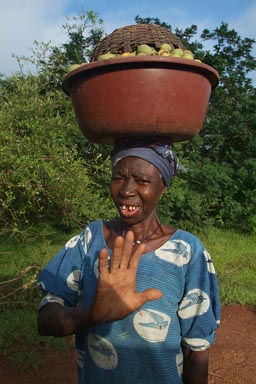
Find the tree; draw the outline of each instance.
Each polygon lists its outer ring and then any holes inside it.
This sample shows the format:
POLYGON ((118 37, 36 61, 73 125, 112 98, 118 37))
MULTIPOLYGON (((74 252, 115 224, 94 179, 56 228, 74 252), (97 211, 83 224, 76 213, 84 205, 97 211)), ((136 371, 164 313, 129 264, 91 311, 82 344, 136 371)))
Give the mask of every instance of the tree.
MULTIPOLYGON (((213 218, 221 223, 246 229, 256 230, 255 223, 256 213, 255 209, 256 205, 255 191, 256 183, 256 160, 255 156, 256 150, 256 116, 255 109, 256 105, 255 88, 252 84, 252 79, 248 76, 256 67, 256 61, 251 53, 254 40, 247 38, 243 39, 233 30, 229 30, 227 24, 222 23, 220 27, 211 32, 204 30, 201 35, 202 41, 214 41, 212 54, 207 50, 203 58, 206 62, 216 68, 220 75, 220 85, 212 94, 206 121, 200 135, 200 140, 192 141, 193 150, 197 152, 198 157, 195 163, 194 174, 191 187, 204 195, 213 196, 206 202, 213 218), (214 188, 209 188, 212 183, 214 188)), ((186 154, 190 158, 191 147, 190 143, 185 143, 186 154)))
MULTIPOLYGON (((220 73, 220 85, 212 93, 206 120, 200 134, 190 141, 175 146, 181 154, 181 159, 190 171, 182 175, 175 192, 171 192, 164 200, 164 205, 169 204, 173 219, 178 221, 183 220, 186 225, 199 225, 207 221, 256 231, 256 199, 255 195, 256 179, 256 161, 255 157, 256 149, 256 106, 255 89, 249 76, 256 68, 256 61, 251 52, 255 41, 249 38, 242 39, 233 29, 229 29, 227 23, 221 23, 220 27, 211 31, 205 30, 200 34, 201 42, 192 39, 197 32, 197 27, 193 25, 185 30, 175 30, 175 34, 180 37, 184 44, 190 49, 205 63, 215 68, 220 73), (204 49, 203 42, 208 42, 213 46, 212 51, 204 49)), ((143 19, 138 16, 134 19, 139 23, 151 23, 160 24, 172 30, 171 25, 149 18, 143 19)))
MULTIPOLYGON (((61 73, 64 73, 66 66, 74 60, 75 53, 79 51, 78 43, 83 45, 85 56, 89 51, 91 44, 95 43, 98 30, 92 29, 82 43, 80 38, 74 42, 82 33, 82 25, 77 25, 77 34, 74 32, 76 28, 73 24, 68 30, 69 41, 60 47, 52 47, 48 44, 35 42, 31 61, 37 71, 24 73, 22 66, 20 73, 0 81, 0 178, 1 182, 0 193, 0 226, 2 231, 8 231, 19 232, 45 221, 66 228, 94 219, 97 213, 107 216, 111 214, 111 206, 107 200, 104 205, 101 200, 102 188, 98 187, 97 181, 92 176, 97 170, 101 171, 100 165, 95 163, 103 156, 99 150, 96 156, 91 160, 92 149, 90 145, 86 146, 81 133, 77 126, 70 101, 61 89, 61 73), (58 65, 57 57, 62 57, 58 65)), ((89 21, 96 22, 90 12, 85 20, 85 14, 80 19, 84 29, 90 27, 89 21)), ((26 59, 22 57, 21 62, 26 59)))
POLYGON ((40 68, 39 72, 41 76, 45 76, 46 84, 47 89, 54 87, 61 89, 62 80, 69 66, 73 64, 81 64, 89 61, 93 50, 95 46, 104 36, 103 21, 99 19, 97 13, 90 11, 82 11, 79 15, 72 18, 67 18, 66 22, 62 27, 63 31, 67 36, 67 41, 59 46, 53 46, 49 47, 47 55, 44 59, 40 61, 40 68))

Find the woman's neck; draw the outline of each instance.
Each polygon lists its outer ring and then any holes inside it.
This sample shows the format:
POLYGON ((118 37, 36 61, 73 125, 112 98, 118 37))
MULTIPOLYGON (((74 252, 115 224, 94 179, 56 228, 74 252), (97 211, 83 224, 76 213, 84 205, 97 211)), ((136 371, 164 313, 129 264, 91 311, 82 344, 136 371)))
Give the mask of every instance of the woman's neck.
POLYGON ((151 222, 143 223, 138 223, 131 225, 121 219, 117 219, 110 222, 104 223, 104 236, 109 248, 113 249, 114 240, 118 236, 124 236, 127 231, 130 230, 134 233, 134 248, 138 245, 137 241, 142 241, 143 237, 149 236, 149 238, 144 240, 146 246, 145 253, 150 252, 158 248, 165 243, 168 239, 176 230, 176 229, 160 222, 160 220, 157 216, 153 218, 152 217, 151 222), (150 236, 150 235, 154 231, 156 232, 150 236))
POLYGON ((151 217, 146 220, 145 221, 133 224, 128 224, 130 223, 124 222, 121 218, 119 224, 121 233, 119 233, 123 236, 124 236, 128 230, 132 231, 134 235, 134 242, 138 244, 147 240, 152 239, 160 233, 161 225, 160 219, 155 215, 154 217, 151 217))

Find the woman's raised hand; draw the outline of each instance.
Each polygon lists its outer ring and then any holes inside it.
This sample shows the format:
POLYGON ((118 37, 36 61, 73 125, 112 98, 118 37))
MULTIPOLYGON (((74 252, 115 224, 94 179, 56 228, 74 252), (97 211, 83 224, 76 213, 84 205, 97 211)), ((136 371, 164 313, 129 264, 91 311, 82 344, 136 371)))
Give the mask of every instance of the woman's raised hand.
POLYGON ((145 244, 141 244, 133 251, 134 234, 129 230, 124 238, 119 235, 115 240, 113 252, 109 261, 107 249, 101 249, 99 257, 99 277, 95 296, 90 313, 90 323, 95 324, 109 322, 122 319, 139 308, 148 301, 160 299, 163 295, 162 292, 154 288, 149 288, 142 292, 136 292, 136 276, 139 263, 145 249, 145 244))

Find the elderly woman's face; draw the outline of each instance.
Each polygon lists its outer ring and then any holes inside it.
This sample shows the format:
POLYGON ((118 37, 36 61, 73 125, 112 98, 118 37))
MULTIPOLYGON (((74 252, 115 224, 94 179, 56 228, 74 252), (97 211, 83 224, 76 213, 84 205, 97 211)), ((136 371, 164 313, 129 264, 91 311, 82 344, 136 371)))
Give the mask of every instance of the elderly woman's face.
POLYGON ((144 160, 136 157, 126 157, 118 162, 114 168, 112 174, 112 180, 110 189, 112 197, 121 217, 131 223, 134 223, 142 221, 149 217, 154 213, 160 197, 166 190, 166 187, 159 171, 155 166, 144 160))

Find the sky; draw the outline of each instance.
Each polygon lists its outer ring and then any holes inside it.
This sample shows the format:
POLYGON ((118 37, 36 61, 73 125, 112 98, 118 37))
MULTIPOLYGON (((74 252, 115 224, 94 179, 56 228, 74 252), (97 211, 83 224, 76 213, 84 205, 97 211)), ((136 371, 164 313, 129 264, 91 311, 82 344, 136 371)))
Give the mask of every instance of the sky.
MULTIPOLYGON (((105 33, 111 33, 114 29, 128 25, 135 24, 134 18, 138 15, 143 18, 150 17, 156 17, 172 26, 173 31, 177 28, 183 29, 193 24, 197 25, 199 34, 205 28, 212 30, 220 26, 221 22, 228 23, 229 29, 233 28, 242 37, 256 38, 256 0, 217 0, 213 1, 205 0, 132 0, 126 1, 116 0, 18 0, 1 0, 0 5, 0 73, 5 76, 9 76, 19 69, 18 62, 15 57, 30 56, 33 48, 34 41, 46 43, 50 41, 55 45, 65 42, 61 27, 67 18, 80 14, 82 9, 95 11, 104 22, 105 33)), ((256 52, 256 47, 252 53, 256 52)))

